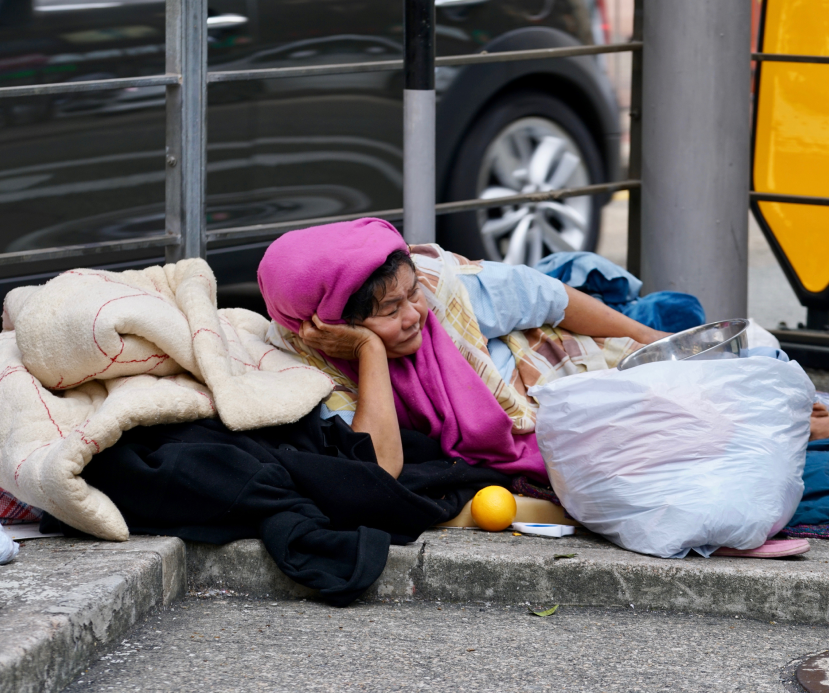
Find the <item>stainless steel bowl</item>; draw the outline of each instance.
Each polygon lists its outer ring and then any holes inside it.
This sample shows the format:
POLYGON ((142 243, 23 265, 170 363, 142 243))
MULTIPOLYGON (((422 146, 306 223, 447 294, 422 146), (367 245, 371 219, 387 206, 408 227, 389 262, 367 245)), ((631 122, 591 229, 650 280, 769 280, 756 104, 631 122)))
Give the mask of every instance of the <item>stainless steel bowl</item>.
POLYGON ((624 358, 618 365, 618 370, 624 370, 645 364, 663 361, 676 361, 692 359, 699 360, 709 360, 741 357, 748 347, 747 332, 749 322, 743 318, 712 323, 686 330, 662 339, 644 347, 624 358))

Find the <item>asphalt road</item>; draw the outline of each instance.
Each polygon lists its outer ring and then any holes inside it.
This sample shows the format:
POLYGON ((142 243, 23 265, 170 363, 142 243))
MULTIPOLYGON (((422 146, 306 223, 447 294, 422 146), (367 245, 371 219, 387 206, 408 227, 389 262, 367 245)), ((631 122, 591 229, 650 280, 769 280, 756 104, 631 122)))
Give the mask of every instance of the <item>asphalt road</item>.
POLYGON ((529 615, 526 605, 498 606, 427 603, 359 604, 340 610, 315 602, 269 602, 241 598, 205 599, 190 597, 170 610, 155 615, 65 689, 73 693, 107 691, 569 691, 596 693, 675 691, 757 692, 802 690, 793 683, 793 669, 803 657, 829 648, 829 628, 659 612, 643 613, 635 609, 562 607, 546 619, 529 615))
MULTIPOLYGON (((798 323, 806 321, 806 309, 801 306, 777 262, 765 238, 751 215, 749 215, 749 277, 748 314, 757 320, 760 325, 767 328, 776 328, 780 322, 786 322, 789 327, 796 327, 798 323)), ((627 253, 627 199, 620 195, 604 208, 602 228, 598 252, 619 265, 625 266, 627 253)))

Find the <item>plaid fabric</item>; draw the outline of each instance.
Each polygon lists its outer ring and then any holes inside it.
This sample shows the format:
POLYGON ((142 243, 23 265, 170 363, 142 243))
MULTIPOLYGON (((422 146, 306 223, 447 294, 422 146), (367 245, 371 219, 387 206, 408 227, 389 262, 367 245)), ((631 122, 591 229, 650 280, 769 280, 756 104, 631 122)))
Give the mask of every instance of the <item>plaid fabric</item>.
MULTIPOLYGON (((512 420, 514 434, 534 432, 538 405, 526 392, 531 386, 547 383, 567 375, 615 367, 622 358, 642 346, 629 338, 595 339, 546 325, 528 330, 515 331, 501 338, 513 353, 517 366, 509 384, 502 378, 487 349, 487 340, 481 332, 467 292, 458 275, 479 273, 483 268, 482 264, 448 252, 434 244, 410 246, 420 285, 430 308, 464 357, 486 384, 496 399, 512 420)), ((299 357, 306 364, 321 369, 335 380, 335 390, 325 403, 332 411, 352 411, 356 410, 357 388, 354 382, 329 364, 320 353, 305 345, 299 336, 273 322, 267 337, 275 346, 299 357)))
POLYGON ((516 476, 512 478, 511 487, 511 492, 517 494, 549 501, 561 507, 561 503, 550 485, 541 485, 540 483, 525 476, 516 476))
POLYGON ((549 501, 554 504, 562 507, 565 518, 571 520, 575 520, 561 504, 553 489, 548 485, 543 485, 537 481, 524 476, 516 476, 512 478, 511 487, 511 491, 517 494, 549 501))
POLYGON ((43 511, 20 501, 3 489, 0 489, 0 524, 7 525, 39 521, 43 511))
POLYGON ((785 527, 781 533, 790 537, 829 539, 829 524, 820 524, 816 525, 802 524, 785 527))
POLYGON ((357 399, 357 386, 350 378, 328 363, 320 352, 307 346, 297 334, 272 321, 267 336, 267 340, 276 347, 290 354, 297 355, 304 364, 320 369, 334 380, 334 389, 331 395, 325 401, 326 406, 332 411, 355 411, 357 399))

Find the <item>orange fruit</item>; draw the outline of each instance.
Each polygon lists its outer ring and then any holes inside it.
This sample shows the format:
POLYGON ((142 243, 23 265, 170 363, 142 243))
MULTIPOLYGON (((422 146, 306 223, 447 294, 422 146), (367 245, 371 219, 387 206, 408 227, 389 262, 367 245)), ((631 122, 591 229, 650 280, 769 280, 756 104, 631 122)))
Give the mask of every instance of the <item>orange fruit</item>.
POLYGON ((471 513, 474 520, 479 527, 488 531, 500 531, 508 527, 515 519, 517 508, 514 496, 505 488, 498 486, 489 486, 477 492, 471 503, 471 513))

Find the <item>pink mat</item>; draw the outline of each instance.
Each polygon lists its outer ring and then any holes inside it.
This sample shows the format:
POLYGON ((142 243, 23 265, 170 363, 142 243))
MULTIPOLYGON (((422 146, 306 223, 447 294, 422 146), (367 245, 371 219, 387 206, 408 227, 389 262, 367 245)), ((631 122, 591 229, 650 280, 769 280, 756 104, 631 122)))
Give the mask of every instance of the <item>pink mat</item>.
POLYGON ((771 539, 766 541, 763 545, 757 548, 748 550, 741 550, 723 547, 715 551, 712 555, 717 556, 758 558, 773 558, 804 554, 810 550, 810 546, 807 539, 771 539))

